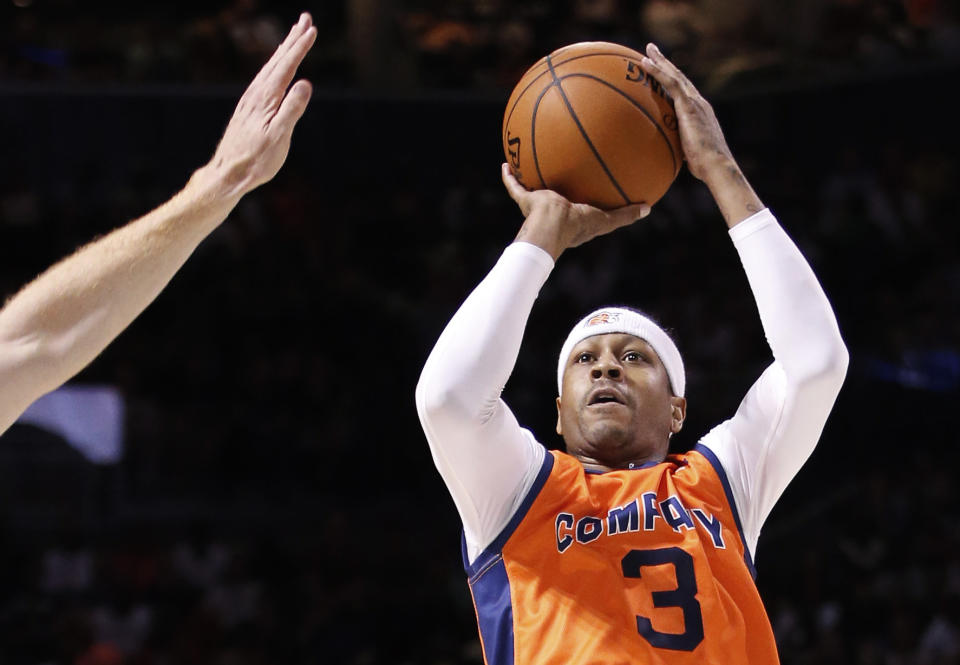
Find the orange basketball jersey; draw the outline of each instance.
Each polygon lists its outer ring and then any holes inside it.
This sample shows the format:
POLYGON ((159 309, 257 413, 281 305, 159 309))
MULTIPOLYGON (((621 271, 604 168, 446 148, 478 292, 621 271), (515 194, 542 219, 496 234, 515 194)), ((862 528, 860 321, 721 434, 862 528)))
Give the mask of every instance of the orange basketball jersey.
POLYGON ((487 665, 654 665, 769 665, 779 663, 772 630, 753 580, 753 569, 726 476, 713 452, 699 445, 692 452, 634 469, 591 474, 572 456, 551 450, 524 504, 497 539, 467 569, 487 665))

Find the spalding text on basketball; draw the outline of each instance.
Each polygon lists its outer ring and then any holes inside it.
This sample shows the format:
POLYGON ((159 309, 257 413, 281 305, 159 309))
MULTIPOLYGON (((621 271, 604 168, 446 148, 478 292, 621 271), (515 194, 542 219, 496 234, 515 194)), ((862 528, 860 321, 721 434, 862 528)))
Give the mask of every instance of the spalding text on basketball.
POLYGON ((636 62, 626 60, 627 68, 625 79, 630 81, 642 83, 645 86, 649 87, 653 93, 657 94, 661 97, 666 98, 667 96, 663 86, 654 78, 642 70, 636 62))
POLYGON ((519 136, 513 136, 512 137, 508 129, 507 136, 508 152, 515 177, 516 175, 519 179, 520 160, 519 155, 521 140, 519 136))

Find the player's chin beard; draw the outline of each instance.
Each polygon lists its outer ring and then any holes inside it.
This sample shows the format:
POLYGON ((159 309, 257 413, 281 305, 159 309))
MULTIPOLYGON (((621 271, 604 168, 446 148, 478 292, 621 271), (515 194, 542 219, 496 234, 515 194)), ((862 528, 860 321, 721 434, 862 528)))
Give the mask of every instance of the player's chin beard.
POLYGON ((628 428, 621 424, 608 421, 602 421, 586 425, 581 431, 588 453, 599 461, 610 461, 629 444, 631 434, 628 428))

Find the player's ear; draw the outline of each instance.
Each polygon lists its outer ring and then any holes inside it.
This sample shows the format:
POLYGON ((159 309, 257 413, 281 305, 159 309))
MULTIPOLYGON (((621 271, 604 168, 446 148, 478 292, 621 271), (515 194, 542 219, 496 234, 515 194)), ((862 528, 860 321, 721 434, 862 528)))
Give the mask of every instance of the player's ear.
POLYGON ((561 412, 561 398, 558 396, 556 399, 557 412, 557 416, 556 431, 559 436, 563 436, 561 418, 560 414, 561 412))
POLYGON ((678 433, 682 428, 686 416, 687 400, 683 397, 672 396, 670 399, 671 403, 671 433, 678 433))

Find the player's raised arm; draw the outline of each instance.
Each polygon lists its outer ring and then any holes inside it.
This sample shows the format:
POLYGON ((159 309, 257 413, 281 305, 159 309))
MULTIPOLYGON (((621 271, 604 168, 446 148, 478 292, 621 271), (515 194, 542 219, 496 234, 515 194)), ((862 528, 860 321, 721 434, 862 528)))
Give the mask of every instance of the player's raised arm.
POLYGON ((303 79, 291 85, 296 71, 317 37, 310 15, 304 13, 244 92, 210 162, 195 172, 183 190, 155 210, 77 251, 51 268, 21 290, 0 311, 0 432, 4 431, 32 401, 68 380, 98 355, 156 297, 201 241, 225 219, 243 195, 274 177, 286 159, 293 129, 305 110, 311 94, 311 85, 303 79))
POLYGON ((717 453, 730 477, 751 550, 755 546, 761 525, 779 496, 814 449, 844 380, 849 358, 830 304, 808 262, 756 195, 731 153, 711 106, 692 84, 652 43, 641 66, 662 83, 674 101, 687 164, 692 174, 708 186, 726 222, 750 284, 774 361, 751 388, 733 419, 717 427, 703 442, 717 453))
POLYGON ((727 224, 731 228, 751 215, 763 209, 763 205, 740 169, 725 139, 712 107, 685 75, 659 51, 655 45, 649 44, 646 50, 647 55, 641 62, 642 68, 660 82, 672 99, 678 122, 682 147, 687 166, 692 175, 704 182, 710 190, 727 224))
POLYGON ((425 364, 416 391, 417 410, 435 462, 453 498, 463 522, 469 559, 473 559, 503 528, 538 471, 545 450, 519 424, 500 396, 516 362, 527 320, 540 289, 553 269, 553 261, 566 249, 630 223, 648 214, 650 206, 636 205, 609 212, 585 205, 573 204, 551 190, 527 191, 511 174, 507 165, 502 166, 503 183, 526 219, 513 244, 508 247, 494 267, 463 303, 443 332, 425 364))

